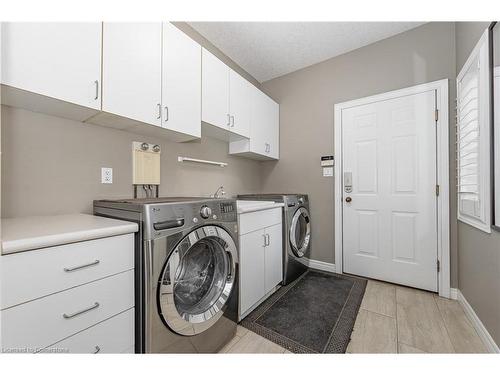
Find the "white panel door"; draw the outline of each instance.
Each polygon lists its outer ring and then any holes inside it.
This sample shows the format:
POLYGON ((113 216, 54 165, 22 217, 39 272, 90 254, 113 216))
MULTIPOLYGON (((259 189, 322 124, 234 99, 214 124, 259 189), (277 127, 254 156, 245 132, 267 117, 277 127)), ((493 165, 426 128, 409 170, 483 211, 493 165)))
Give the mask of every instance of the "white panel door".
POLYGON ((230 80, 229 89, 230 95, 229 99, 230 125, 230 131, 243 136, 248 137, 250 136, 250 121, 251 99, 251 84, 237 73, 230 69, 230 80))
POLYGON ((208 51, 202 48, 202 121, 219 127, 228 130, 230 121, 229 106, 229 75, 230 68, 208 51))
POLYGON ((437 291, 437 223, 435 91, 422 93, 342 110, 343 138, 343 244, 344 272, 433 291, 437 291), (352 173, 352 192, 347 192, 348 173, 352 173))
POLYGON ((201 46, 169 22, 165 22, 163 26, 163 56, 162 87, 163 121, 162 126, 168 129, 197 137, 201 137, 201 46))
POLYGON ((265 292, 268 293, 276 286, 282 282, 283 278, 283 258, 282 235, 282 223, 264 229, 267 237, 267 245, 264 249, 265 257, 265 292))
POLYGON ((3 84, 68 102, 96 109, 101 109, 100 85, 101 75, 101 58, 102 24, 98 22, 86 23, 64 23, 50 22, 44 23, 22 22, 2 22, 2 41, 1 80, 3 84))
POLYGON ((162 23, 104 23, 103 28, 103 100, 102 107, 104 111, 153 125, 161 126, 161 90, 162 80, 161 76, 162 62, 162 23))
POLYGON ((265 293, 265 264, 264 253, 265 237, 264 230, 259 230, 240 236, 240 311, 242 315, 245 312, 262 298, 265 293))

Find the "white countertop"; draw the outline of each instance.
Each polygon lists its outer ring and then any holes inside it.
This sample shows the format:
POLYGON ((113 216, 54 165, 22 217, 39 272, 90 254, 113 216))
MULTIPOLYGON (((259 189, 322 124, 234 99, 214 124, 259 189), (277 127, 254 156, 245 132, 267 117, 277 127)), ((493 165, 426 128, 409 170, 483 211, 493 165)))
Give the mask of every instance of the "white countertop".
POLYGON ((237 213, 240 214, 258 211, 270 209, 280 207, 284 207, 284 203, 279 203, 271 201, 259 201, 241 200, 237 200, 237 213))
POLYGON ((71 214, 67 215, 37 216, 1 219, 2 251, 2 255, 18 252, 71 243, 119 235, 137 232, 139 226, 135 223, 107 218, 85 214, 71 214))

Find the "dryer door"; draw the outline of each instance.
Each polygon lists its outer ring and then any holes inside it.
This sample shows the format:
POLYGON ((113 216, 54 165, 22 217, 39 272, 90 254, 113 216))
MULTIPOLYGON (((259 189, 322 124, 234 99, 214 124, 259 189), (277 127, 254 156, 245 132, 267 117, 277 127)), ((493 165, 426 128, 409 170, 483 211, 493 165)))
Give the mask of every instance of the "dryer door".
POLYGON ((176 333, 188 336, 196 335, 210 328, 224 313, 226 304, 234 287, 237 257, 237 248, 230 234, 222 228, 217 226, 204 226, 192 231, 182 239, 167 259, 161 274, 158 291, 159 312, 164 323, 176 333))
POLYGON ((303 257, 308 249, 310 241, 311 232, 310 223, 310 218, 308 210, 304 207, 300 207, 295 213, 292 219, 291 223, 289 236, 292 249, 293 253, 298 257, 303 257))

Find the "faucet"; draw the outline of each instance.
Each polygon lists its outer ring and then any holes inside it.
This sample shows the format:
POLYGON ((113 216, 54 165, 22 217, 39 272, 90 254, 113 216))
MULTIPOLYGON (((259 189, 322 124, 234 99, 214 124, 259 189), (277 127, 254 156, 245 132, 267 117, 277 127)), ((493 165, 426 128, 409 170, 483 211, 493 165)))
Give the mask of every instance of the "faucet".
POLYGON ((213 198, 217 198, 224 197, 225 195, 224 187, 222 186, 221 185, 211 197, 213 198))

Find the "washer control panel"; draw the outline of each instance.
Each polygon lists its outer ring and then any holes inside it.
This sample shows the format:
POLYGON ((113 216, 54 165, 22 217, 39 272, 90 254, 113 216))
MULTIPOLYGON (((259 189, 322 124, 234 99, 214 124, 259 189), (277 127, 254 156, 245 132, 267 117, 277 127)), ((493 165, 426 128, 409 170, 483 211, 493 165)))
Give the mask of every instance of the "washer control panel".
POLYGON ((231 199, 207 199, 199 202, 160 204, 150 206, 147 210, 148 221, 152 224, 145 229, 145 238, 155 238, 166 235, 174 231, 182 230, 187 226, 222 223, 237 222, 236 201, 231 199))

